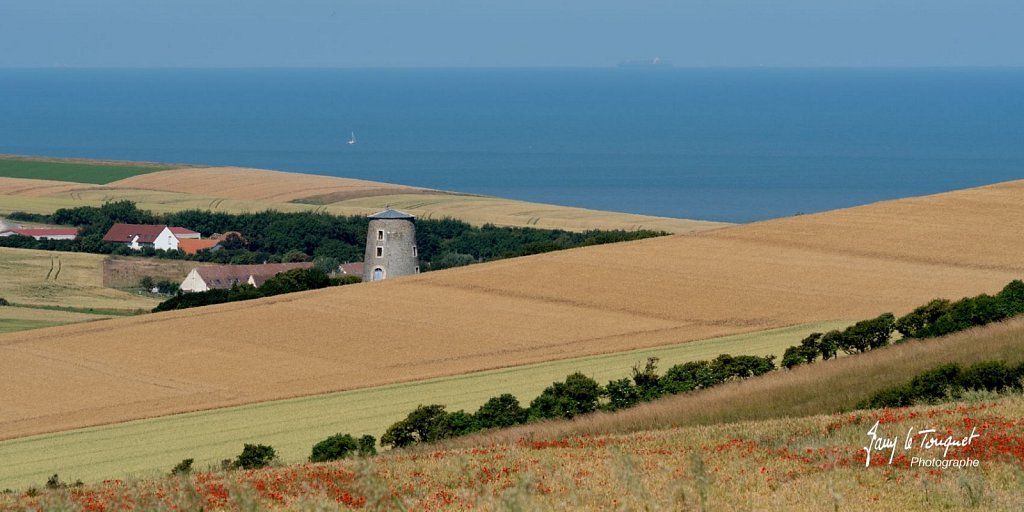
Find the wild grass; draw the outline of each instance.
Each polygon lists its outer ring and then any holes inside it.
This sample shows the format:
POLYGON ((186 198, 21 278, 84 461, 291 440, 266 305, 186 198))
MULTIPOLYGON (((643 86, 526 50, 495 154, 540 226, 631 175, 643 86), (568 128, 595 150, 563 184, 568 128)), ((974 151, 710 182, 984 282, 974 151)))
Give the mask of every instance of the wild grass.
POLYGON ((567 421, 555 421, 521 426, 451 441, 456 445, 465 446, 515 440, 521 437, 556 438, 569 435, 628 432, 685 426, 699 426, 834 413, 852 410, 860 402, 879 390, 907 382, 919 373, 945 363, 955 362, 967 365, 981 361, 998 360, 1013 364, 1024 362, 1024 320, 1019 318, 939 338, 909 341, 865 353, 774 372, 758 377, 687 394, 672 396, 615 413, 599 413, 567 421))
POLYGON ((780 354, 785 347, 813 331, 846 326, 848 321, 807 325, 635 351, 580 358, 367 389, 238 407, 184 414, 0 442, 0 488, 28 485, 56 472, 89 481, 155 474, 186 458, 194 458, 199 468, 236 455, 243 443, 254 442, 273 445, 286 463, 304 461, 315 443, 335 433, 370 434, 379 438, 387 427, 421 404, 440 403, 452 410, 465 409, 472 413, 489 398, 509 391, 527 403, 551 383, 579 370, 602 382, 628 376, 632 366, 651 356, 659 357, 662 368, 692 360, 713 358, 721 353, 761 355, 780 354))
POLYGON ((0 176, 4 177, 38 179, 93 184, 104 184, 137 175, 165 170, 172 167, 149 164, 140 164, 124 162, 90 162, 80 160, 6 156, 0 155, 0 176))
MULTIPOLYGON (((984 510, 1013 512, 1024 508, 1024 421, 1024 397, 1015 395, 975 404, 947 404, 903 409, 744 422, 718 426, 673 428, 616 435, 573 436, 553 439, 520 439, 508 444, 493 444, 454 449, 431 447, 387 453, 373 458, 275 467, 252 471, 203 471, 189 476, 118 480, 74 489, 41 490, 33 497, 23 491, 0 496, 0 511, 34 508, 69 510, 84 506, 116 510, 350 510, 587 510, 816 511, 823 510, 878 511, 984 510), (978 459, 979 468, 928 469, 914 466, 911 457, 944 459, 942 448, 902 447, 892 463, 877 454, 865 465, 866 432, 878 421, 883 435, 903 435, 906 431, 930 428, 958 437, 968 435, 973 427, 978 436, 970 446, 951 449, 948 459, 978 459)), ((65 482, 75 476, 60 474, 65 482)))

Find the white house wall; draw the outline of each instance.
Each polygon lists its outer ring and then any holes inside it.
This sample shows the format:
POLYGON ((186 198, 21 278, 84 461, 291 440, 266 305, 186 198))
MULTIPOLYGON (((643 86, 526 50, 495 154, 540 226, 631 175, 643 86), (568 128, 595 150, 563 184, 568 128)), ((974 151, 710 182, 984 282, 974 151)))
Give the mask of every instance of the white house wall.
POLYGON ((165 227, 164 229, 156 238, 153 245, 156 250, 177 250, 179 245, 179 239, 169 230, 171 229, 165 227))
POLYGON ((201 292, 208 291, 209 287, 199 274, 197 269, 192 269, 183 281, 179 288, 185 292, 201 292))

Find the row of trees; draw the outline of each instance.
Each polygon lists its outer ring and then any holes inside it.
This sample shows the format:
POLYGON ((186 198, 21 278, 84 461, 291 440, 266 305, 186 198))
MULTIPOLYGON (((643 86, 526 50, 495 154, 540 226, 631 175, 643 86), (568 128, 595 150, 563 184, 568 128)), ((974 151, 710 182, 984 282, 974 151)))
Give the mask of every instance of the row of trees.
POLYGON ((923 339, 945 335, 1002 320, 1024 313, 1024 281, 1013 280, 994 296, 983 294, 973 297, 966 297, 955 302, 944 299, 936 299, 897 319, 889 312, 876 318, 859 322, 842 331, 834 330, 827 333, 813 333, 796 345, 785 349, 781 365, 786 368, 812 363, 819 358, 827 360, 836 357, 839 349, 848 354, 864 352, 888 345, 897 331, 902 335, 902 339, 923 339))
MULTIPOLYGON (((236 214, 199 210, 191 210, 162 214, 141 210, 131 201, 107 202, 99 207, 86 206, 60 209, 48 216, 15 212, 9 219, 77 226, 80 230, 79 238, 69 241, 38 240, 18 235, 0 239, 0 246, 98 253, 130 254, 221 263, 247 264, 269 262, 308 261, 316 259, 329 259, 342 262, 363 260, 368 220, 365 216, 340 216, 326 213, 269 211, 236 214), (244 238, 229 238, 218 251, 205 251, 189 256, 180 251, 132 251, 122 244, 104 243, 102 238, 114 223, 155 224, 188 227, 208 237, 216 233, 239 232, 244 238)), ((477 227, 454 219, 419 219, 417 223, 417 247, 424 271, 463 265, 476 262, 538 253, 575 247, 639 239, 667 234, 653 231, 594 230, 581 233, 558 230, 488 226, 477 227)))
POLYGON ((724 354, 711 361, 695 361, 673 366, 663 376, 657 373, 657 358, 649 358, 644 366, 636 365, 632 371, 632 377, 610 381, 607 386, 602 386, 593 379, 579 372, 569 375, 563 382, 556 382, 549 386, 526 407, 522 407, 515 395, 505 394, 491 398, 474 413, 462 411, 448 412, 443 405, 420 405, 405 418, 389 427, 380 440, 383 445, 403 447, 422 442, 431 442, 464 435, 484 429, 507 427, 545 419, 570 418, 600 410, 613 411, 622 409, 669 394, 682 393, 715 386, 728 381, 764 374, 775 369, 774 356, 732 356, 724 354))
POLYGON ((858 408, 904 407, 920 403, 931 403, 959 398, 967 391, 978 391, 1001 392, 1012 390, 1021 391, 1024 377, 1024 363, 1012 367, 1001 361, 986 361, 964 368, 955 363, 939 366, 915 376, 909 383, 881 390, 859 404, 858 408))
POLYGON ((256 288, 248 284, 236 285, 229 289, 215 289, 203 292, 181 293, 161 303, 154 308, 152 312, 157 312, 188 308, 267 297, 280 294, 324 288, 330 286, 337 286, 361 282, 360 278, 356 276, 345 276, 338 278, 330 278, 321 270, 317 268, 295 269, 280 273, 269 279, 261 287, 256 288))

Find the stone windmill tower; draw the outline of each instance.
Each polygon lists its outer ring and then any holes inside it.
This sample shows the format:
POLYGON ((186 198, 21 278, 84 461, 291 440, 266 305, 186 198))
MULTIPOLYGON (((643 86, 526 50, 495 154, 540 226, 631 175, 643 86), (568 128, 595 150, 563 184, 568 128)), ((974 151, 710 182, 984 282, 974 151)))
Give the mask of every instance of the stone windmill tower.
POLYGON ((364 261, 363 282, 380 280, 419 273, 418 253, 416 243, 415 216, 392 209, 387 210, 368 216, 369 223, 364 261))

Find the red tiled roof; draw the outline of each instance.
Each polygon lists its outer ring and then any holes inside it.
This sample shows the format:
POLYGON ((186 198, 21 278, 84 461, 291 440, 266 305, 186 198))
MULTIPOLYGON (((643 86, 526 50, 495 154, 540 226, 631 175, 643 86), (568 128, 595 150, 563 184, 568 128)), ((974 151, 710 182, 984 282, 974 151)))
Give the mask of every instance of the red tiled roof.
POLYGON ((342 272, 343 274, 348 275, 362 276, 364 271, 364 262, 356 262, 354 263, 346 263, 341 266, 342 272))
POLYGON ((196 270, 200 276, 210 289, 227 289, 236 284, 246 284, 251 275, 258 286, 261 285, 268 279, 279 273, 298 268, 310 268, 314 265, 309 262, 299 262, 297 263, 288 263, 253 265, 225 265, 202 267, 197 267, 196 270))
POLYGON ((165 225, 123 224, 119 223, 113 225, 103 239, 106 242, 112 242, 129 243, 137 235, 139 237, 138 243, 154 243, 157 237, 166 227, 165 225))
POLYGON ((25 228, 23 229, 13 229, 12 232, 26 236, 65 236, 72 235, 77 236, 79 231, 75 228, 25 228))
POLYGON ((176 236, 183 235, 198 235, 201 233, 182 227, 169 227, 170 231, 176 236))
POLYGON ((190 255, 193 255, 199 252, 199 251, 209 249, 219 244, 221 241, 214 239, 180 239, 178 249, 190 255))

